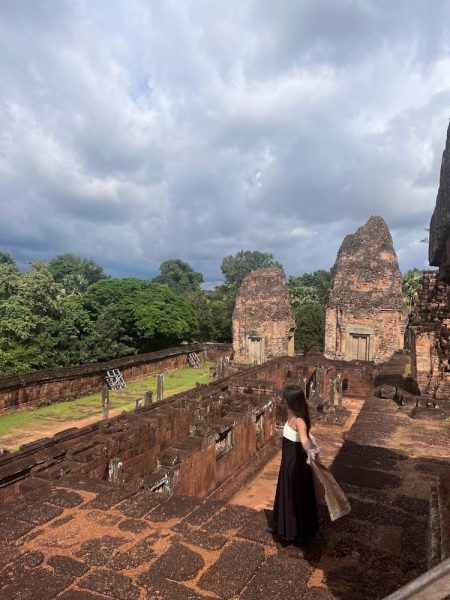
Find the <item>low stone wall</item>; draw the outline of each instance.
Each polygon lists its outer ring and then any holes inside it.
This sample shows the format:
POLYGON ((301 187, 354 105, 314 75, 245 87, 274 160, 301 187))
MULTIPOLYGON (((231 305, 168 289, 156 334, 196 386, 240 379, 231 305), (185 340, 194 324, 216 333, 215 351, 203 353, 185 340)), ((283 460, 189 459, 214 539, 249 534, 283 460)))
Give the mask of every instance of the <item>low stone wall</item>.
POLYGON ((311 375, 319 364, 325 382, 339 371, 346 385, 345 396, 363 396, 371 386, 373 365, 330 361, 318 355, 308 355, 304 357, 285 357, 241 371, 228 377, 174 396, 159 403, 78 429, 74 428, 57 433, 51 438, 25 445, 16 453, 0 457, 0 501, 13 497, 22 491, 68 475, 83 476, 99 480, 106 480, 113 465, 118 468, 118 481, 125 482, 135 488, 168 488, 172 493, 202 496, 214 495, 222 499, 239 486, 252 471, 259 468, 276 447, 276 406, 282 389, 287 381, 299 381, 305 373, 311 375))
POLYGON ((125 357, 107 362, 83 365, 78 367, 40 371, 0 379, 0 413, 26 407, 47 405, 55 402, 73 399, 100 391, 105 385, 105 371, 116 368, 120 369, 126 381, 132 381, 188 365, 187 355, 191 352, 196 352, 203 361, 216 362, 221 356, 231 356, 231 345, 223 344, 199 344, 191 346, 183 346, 164 350, 157 352, 125 357))
MULTIPOLYGON (((248 461, 268 452, 266 448, 275 447, 275 411, 272 399, 247 392, 241 393, 229 387, 238 375, 176 395, 160 403, 79 429, 75 428, 60 432, 51 438, 22 446, 19 452, 0 458, 0 501, 13 497, 22 491, 68 475, 82 476, 105 480, 114 461, 120 462, 120 481, 128 483, 136 489, 141 486, 152 489, 161 485, 176 493, 201 496, 211 494, 230 477, 234 477, 248 461)), ((283 368, 278 363, 273 369, 283 368)))

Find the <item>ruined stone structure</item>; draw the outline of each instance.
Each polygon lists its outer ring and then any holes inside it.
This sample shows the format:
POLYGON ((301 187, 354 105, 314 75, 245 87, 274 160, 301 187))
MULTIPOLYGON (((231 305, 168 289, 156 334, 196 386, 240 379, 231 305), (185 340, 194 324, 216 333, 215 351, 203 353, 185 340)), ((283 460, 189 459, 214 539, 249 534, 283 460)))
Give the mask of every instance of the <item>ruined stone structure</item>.
MULTIPOLYGON (((240 471, 244 465, 247 478, 250 466, 257 468, 276 448, 276 409, 284 384, 306 381, 308 390, 318 368, 323 373, 322 384, 325 395, 330 380, 338 375, 342 378, 344 396, 362 398, 369 391, 372 384, 372 370, 346 363, 332 362, 314 355, 304 357, 283 357, 245 370, 208 385, 201 386, 151 405, 77 429, 73 428, 57 433, 51 438, 23 445, 18 452, 0 456, 0 502, 23 491, 66 476, 86 476, 91 479, 105 480, 109 478, 109 470, 120 464, 119 481, 125 482, 133 488, 167 489, 181 495, 223 495, 222 487, 226 484, 227 494, 241 484, 240 471)), ((283 412, 278 411, 278 418, 282 418, 283 412)))
MULTIPOLYGON (((450 457, 450 449, 444 444, 436 461, 432 442, 443 423, 418 429, 411 418, 393 402, 373 396, 372 371, 382 383, 393 375, 401 379, 407 356, 397 354, 392 360, 379 366, 326 360, 318 355, 283 357, 182 394, 153 406, 79 429, 65 431, 52 438, 24 446, 18 453, 0 458, 0 597, 36 600, 121 599, 158 598, 162 600, 222 598, 247 600, 281 597, 286 599, 331 600, 335 598, 379 600, 416 577, 426 569, 428 517, 430 488, 435 473, 442 471, 450 457), (256 504, 237 502, 234 494, 276 451, 275 415, 278 411, 277 398, 285 383, 308 379, 321 368, 324 384, 339 372, 346 383, 345 401, 363 405, 342 443, 342 427, 323 423, 314 428, 325 465, 329 466, 351 501, 352 513, 332 524, 325 505, 319 501, 320 532, 307 552, 294 546, 275 545, 273 536, 266 531, 268 511, 259 507, 260 493, 251 496, 256 504), (421 447, 419 456, 407 449, 421 447), (315 568, 314 585, 308 584, 315 568), (360 399, 348 401, 353 394, 360 399)), ((429 554, 431 566, 450 553, 450 535, 444 528, 438 534, 434 529, 428 539, 441 540, 429 554)), ((271 461, 266 472, 254 482, 260 492, 268 484, 273 498, 277 472, 271 461)), ((440 507, 447 507, 450 487, 442 478, 436 497, 440 507)))
POLYGON ((411 329, 411 364, 412 374, 417 382, 421 394, 437 400, 440 404, 450 406, 450 304, 449 300, 450 286, 450 126, 448 128, 446 145, 442 159, 439 188, 435 208, 430 225, 429 260, 431 266, 439 267, 439 271, 425 271, 419 295, 419 301, 414 310, 411 329))
POLYGON ((447 401, 450 397, 450 375, 448 368, 450 353, 450 312, 448 306, 449 287, 439 279, 437 271, 425 271, 419 293, 419 299, 414 311, 410 328, 411 340, 411 374, 415 381, 421 394, 442 401, 447 401))
POLYGON ((429 261, 431 266, 439 267, 439 276, 440 280, 450 284, 450 124, 447 131, 446 145, 443 153, 440 176, 440 183, 436 201, 435 209, 430 222, 429 261))
POLYGON ((239 364, 261 364, 273 358, 294 355, 294 341, 295 321, 289 301, 284 272, 281 268, 275 268, 258 269, 249 274, 244 280, 238 293, 233 316, 233 351, 234 361, 239 364))
POLYGON ((201 358, 202 362, 206 361, 215 362, 221 357, 229 357, 231 353, 231 347, 227 344, 214 344, 207 343, 188 346, 170 348, 156 352, 124 357, 101 363, 95 363, 74 367, 39 371, 7 377, 0 379, 0 414, 21 408, 45 406, 56 402, 70 400, 100 391, 105 385, 105 373, 111 369, 120 369, 126 381, 133 381, 153 375, 188 365, 188 354, 194 352, 201 358))
POLYGON ((406 316, 403 304, 402 287, 402 278, 389 230, 384 220, 379 216, 373 216, 354 234, 346 236, 340 248, 332 272, 332 282, 326 309, 325 340, 325 356, 331 359, 372 361, 379 362, 387 360, 397 350, 403 348, 406 316))

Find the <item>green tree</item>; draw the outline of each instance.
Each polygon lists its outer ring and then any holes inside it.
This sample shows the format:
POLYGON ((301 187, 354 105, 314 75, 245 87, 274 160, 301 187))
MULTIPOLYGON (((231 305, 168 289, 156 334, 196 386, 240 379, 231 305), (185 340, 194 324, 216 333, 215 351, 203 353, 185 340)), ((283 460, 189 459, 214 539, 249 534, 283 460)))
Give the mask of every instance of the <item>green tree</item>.
POLYGON ((203 282, 203 277, 202 273, 194 271, 192 267, 188 263, 178 259, 170 259, 160 264, 160 274, 152 280, 154 283, 165 284, 169 286, 173 291, 181 295, 197 292, 201 289, 201 285, 203 282))
POLYGON ((314 302, 325 306, 327 296, 331 281, 331 275, 330 271, 323 270, 319 270, 311 273, 306 273, 299 277, 289 277, 288 282, 288 286, 290 301, 294 309, 305 302, 314 302))
POLYGON ((244 278, 250 273, 255 270, 260 268, 279 267, 283 266, 277 261, 276 261, 271 253, 265 253, 257 251, 241 250, 234 255, 225 257, 222 262, 221 269, 225 279, 225 285, 230 291, 235 298, 244 278))
POLYGON ((412 268, 403 274, 402 288, 404 305, 410 317, 419 297, 419 291, 423 277, 423 272, 417 268, 412 268))
POLYGON ((48 267, 56 282, 61 283, 64 291, 65 295, 76 294, 81 295, 89 286, 98 281, 107 277, 102 268, 91 259, 83 258, 67 253, 57 256, 48 263, 48 267))
POLYGON ((7 252, 0 251, 0 265, 9 265, 15 267, 16 271, 17 269, 18 271, 16 262, 12 256, 12 255, 7 252))
MULTIPOLYGON (((50 367, 54 365, 56 344, 53 325, 60 319, 61 314, 58 304, 58 299, 61 290, 48 269, 42 262, 31 263, 30 271, 23 273, 15 273, 13 283, 5 293, 4 286, 0 295, 0 364, 1 374, 4 375, 50 367)), ((1 265, 3 272, 12 265, 1 265)))
POLYGON ((199 332, 198 341, 217 341, 218 332, 214 318, 213 309, 213 302, 208 293, 201 290, 197 290, 189 293, 184 296, 194 309, 199 328, 199 332))
POLYGON ((19 285, 20 278, 20 274, 15 266, 5 262, 6 263, 0 263, 0 302, 4 301, 12 295, 16 293, 19 285))
POLYGON ((102 308, 98 314, 96 320, 92 323, 90 333, 84 342, 85 348, 91 362, 99 362, 108 360, 119 357, 136 354, 137 350, 120 319, 118 309, 113 305, 109 305, 102 308))
POLYGON ((136 279, 107 279, 99 281, 88 288, 84 296, 84 305, 94 318, 98 317, 104 307, 109 306, 115 306, 118 318, 123 329, 123 336, 117 342, 129 346, 131 340, 131 346, 139 352, 147 352, 178 344, 183 341, 191 341, 199 336, 198 323, 193 307, 187 300, 174 292, 167 286, 136 279))
POLYGON ((288 286, 290 301, 293 308, 296 322, 295 343, 296 349, 305 352, 314 347, 323 351, 324 341, 325 306, 329 288, 331 283, 331 272, 324 270, 319 270, 311 273, 306 273, 299 277, 289 277, 288 282, 288 286))
POLYGON ((324 306, 316 302, 309 302, 309 301, 297 306, 294 312, 296 324, 295 341, 296 350, 306 352, 314 347, 323 352, 324 342, 324 333, 325 313, 324 306))
POLYGON ((82 298, 75 295, 60 295, 58 301, 59 319, 52 322, 52 335, 54 336, 55 346, 54 351, 55 355, 54 366, 63 367, 87 363, 95 360, 95 355, 91 350, 87 341, 93 326, 88 312, 83 306, 82 298))

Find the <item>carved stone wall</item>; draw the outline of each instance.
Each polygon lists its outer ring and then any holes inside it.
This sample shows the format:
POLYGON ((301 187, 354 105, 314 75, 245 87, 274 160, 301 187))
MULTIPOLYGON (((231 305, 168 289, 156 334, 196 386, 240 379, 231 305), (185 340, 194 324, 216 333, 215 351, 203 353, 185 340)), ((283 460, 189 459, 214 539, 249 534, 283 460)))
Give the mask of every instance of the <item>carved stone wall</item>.
POLYGON ((325 356, 332 359, 347 360, 367 360, 377 362, 388 360, 396 350, 403 348, 406 322, 406 315, 403 304, 402 287, 402 278, 389 230, 384 220, 378 216, 373 216, 354 234, 346 236, 340 248, 332 272, 332 281, 326 309, 325 334, 325 356))
POLYGON ((284 273, 280 267, 264 269, 258 269, 249 274, 244 280, 238 293, 233 316, 233 350, 234 362, 242 364, 261 364, 273 358, 294 355, 294 341, 295 321, 289 300, 284 273))
POLYGON ((450 371, 449 367, 450 353, 450 312, 448 302, 448 286, 438 278, 438 271, 425 271, 419 295, 419 299, 413 314, 411 328, 411 374, 417 383, 421 394, 443 401, 448 401, 450 397, 450 371))
POLYGON ((450 406, 450 304, 449 300, 450 268, 450 125, 447 132, 446 146, 443 153, 440 176, 440 183, 434 212, 430 224, 429 259, 430 265, 439 267, 439 271, 425 271, 419 295, 419 300, 413 315, 411 330, 411 370, 421 393, 450 406))

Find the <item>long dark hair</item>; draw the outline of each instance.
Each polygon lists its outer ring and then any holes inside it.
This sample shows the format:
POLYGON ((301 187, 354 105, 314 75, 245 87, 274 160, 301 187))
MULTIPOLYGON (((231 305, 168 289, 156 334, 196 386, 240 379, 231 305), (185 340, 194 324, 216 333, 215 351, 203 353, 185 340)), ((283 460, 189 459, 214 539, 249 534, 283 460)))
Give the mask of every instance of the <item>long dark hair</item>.
POLYGON ((282 397, 286 402, 288 407, 291 411, 294 414, 298 417, 302 418, 305 422, 308 434, 310 430, 310 419, 308 407, 305 395, 302 389, 297 385, 290 384, 286 386, 283 391, 282 397))

